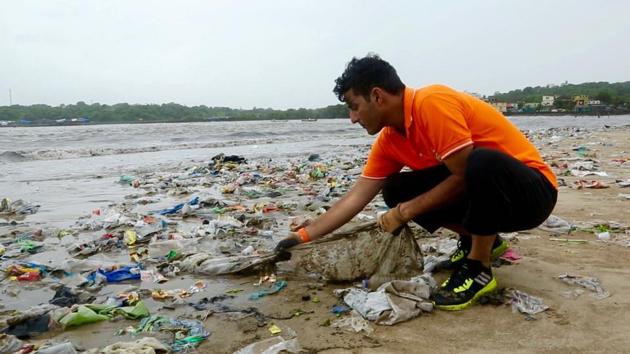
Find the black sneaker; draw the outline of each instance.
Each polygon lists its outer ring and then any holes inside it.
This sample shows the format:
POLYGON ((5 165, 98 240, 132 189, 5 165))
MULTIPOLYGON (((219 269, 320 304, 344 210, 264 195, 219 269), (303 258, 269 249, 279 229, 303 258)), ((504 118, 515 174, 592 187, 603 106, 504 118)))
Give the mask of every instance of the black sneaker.
POLYGON ((439 309, 452 311, 465 309, 474 303, 480 297, 495 290, 497 286, 496 280, 492 274, 491 268, 484 267, 480 261, 466 259, 461 264, 441 286, 433 297, 434 306, 439 309))
MULTIPOLYGON (((453 270, 459 267, 470 252, 472 245, 472 241, 470 236, 460 236, 458 243, 458 247, 454 253, 449 258, 438 265, 437 269, 442 269, 453 270)), ((494 241, 491 256, 491 261, 494 261, 503 255, 509 247, 509 243, 499 236, 497 236, 494 241)))

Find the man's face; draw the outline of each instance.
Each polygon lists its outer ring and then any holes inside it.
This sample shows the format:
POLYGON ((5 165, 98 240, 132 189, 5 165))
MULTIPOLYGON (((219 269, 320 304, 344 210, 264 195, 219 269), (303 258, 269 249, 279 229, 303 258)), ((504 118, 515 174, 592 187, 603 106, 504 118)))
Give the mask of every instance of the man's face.
POLYGON ((382 125, 380 115, 374 103, 374 100, 367 101, 363 95, 355 95, 353 90, 351 89, 344 94, 344 100, 349 110, 350 119, 353 124, 358 123, 366 130, 369 135, 374 135, 380 132, 383 126, 382 125))

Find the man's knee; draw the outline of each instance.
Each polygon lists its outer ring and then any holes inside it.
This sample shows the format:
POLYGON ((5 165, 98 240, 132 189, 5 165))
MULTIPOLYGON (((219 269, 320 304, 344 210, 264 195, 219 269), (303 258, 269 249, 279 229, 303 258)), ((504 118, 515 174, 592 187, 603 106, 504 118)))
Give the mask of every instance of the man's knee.
POLYGON ((499 151, 482 148, 477 148, 472 151, 467 159, 466 174, 466 178, 467 182, 477 179, 484 176, 489 176, 496 172, 497 170, 502 168, 506 160, 509 156, 499 151))
POLYGON ((392 208, 398 205, 402 200, 402 194, 400 189, 402 184, 402 179, 400 174, 395 174, 390 176, 386 179, 385 183, 382 189, 382 195, 385 202, 388 207, 392 208))

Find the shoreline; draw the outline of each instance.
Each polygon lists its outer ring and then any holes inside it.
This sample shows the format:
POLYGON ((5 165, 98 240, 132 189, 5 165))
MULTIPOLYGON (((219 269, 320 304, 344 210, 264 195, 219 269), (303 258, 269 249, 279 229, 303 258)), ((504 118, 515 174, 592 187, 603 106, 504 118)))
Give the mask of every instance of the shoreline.
MULTIPOLYGON (((98 122, 67 124, 26 124, 0 125, 0 128, 46 127, 62 127, 85 126, 114 125, 130 125, 153 124, 199 123, 230 122, 271 122, 280 123, 294 121, 301 121, 308 124, 319 121, 343 119, 350 119, 348 118, 317 118, 313 121, 306 121, 302 118, 267 118, 263 119, 249 118, 232 118, 210 119, 182 120, 152 121, 105 122, 98 122)), ((570 112, 509 112, 503 113, 504 117, 570 117, 574 118, 585 117, 612 117, 617 116, 630 115, 630 111, 624 111, 620 112, 607 113, 585 112, 574 113, 570 112)))

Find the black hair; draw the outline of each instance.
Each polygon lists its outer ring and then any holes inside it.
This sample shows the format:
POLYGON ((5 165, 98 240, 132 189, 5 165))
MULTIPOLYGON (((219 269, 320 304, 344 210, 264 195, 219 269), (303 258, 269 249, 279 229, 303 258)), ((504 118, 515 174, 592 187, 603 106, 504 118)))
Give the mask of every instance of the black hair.
POLYGON ((376 54, 371 53, 363 58, 358 59, 355 57, 348 63, 342 75, 335 80, 335 86, 333 91, 340 101, 344 103, 344 94, 351 89, 357 94, 364 96, 369 101, 370 99, 369 94, 372 88, 378 87, 391 94, 399 94, 403 90, 405 86, 392 66, 387 62, 383 60, 376 54))

